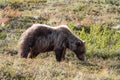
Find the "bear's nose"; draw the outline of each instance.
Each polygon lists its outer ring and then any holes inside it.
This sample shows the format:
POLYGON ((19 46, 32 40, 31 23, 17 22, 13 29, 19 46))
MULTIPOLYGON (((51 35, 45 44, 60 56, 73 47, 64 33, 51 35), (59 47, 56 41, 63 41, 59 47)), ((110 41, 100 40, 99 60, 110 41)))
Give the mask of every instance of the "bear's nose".
POLYGON ((85 57, 83 56, 81 56, 80 55, 79 60, 84 61, 85 61, 85 57))

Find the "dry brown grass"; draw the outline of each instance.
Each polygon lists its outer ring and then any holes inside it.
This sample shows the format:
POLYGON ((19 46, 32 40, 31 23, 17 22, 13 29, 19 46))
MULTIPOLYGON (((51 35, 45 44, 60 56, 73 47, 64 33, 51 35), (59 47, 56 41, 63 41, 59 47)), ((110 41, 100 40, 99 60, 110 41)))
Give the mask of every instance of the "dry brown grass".
POLYGON ((17 58, 17 56, 0 55, 0 79, 14 79, 25 80, 29 79, 42 80, 62 80, 60 79, 67 80, 100 80, 104 80, 108 79, 113 80, 118 80, 120 79, 120 75, 118 74, 117 73, 115 67, 111 68, 111 65, 118 65, 119 67, 119 63, 116 61, 107 60, 97 59, 90 59, 85 62, 78 61, 77 59, 74 61, 71 60, 67 61, 66 60, 60 63, 56 62, 54 58, 53 57, 49 57, 42 59, 43 58, 29 59, 25 59, 17 58))

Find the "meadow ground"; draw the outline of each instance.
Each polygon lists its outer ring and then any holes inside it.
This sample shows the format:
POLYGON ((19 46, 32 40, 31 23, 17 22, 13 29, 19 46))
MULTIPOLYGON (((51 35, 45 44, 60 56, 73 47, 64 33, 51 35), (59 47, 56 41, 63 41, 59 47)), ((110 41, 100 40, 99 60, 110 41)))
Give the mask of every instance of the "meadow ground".
POLYGON ((119 28, 115 27, 116 26, 120 26, 120 0, 18 0, 0 0, 0 80, 120 80, 120 33, 119 28), (65 61, 59 62, 61 63, 56 62, 53 51, 48 53, 50 54, 44 53, 45 54, 40 54, 37 58, 33 59, 24 59, 18 58, 17 53, 17 44, 21 34, 24 31, 34 23, 38 23, 47 24, 53 26, 57 26, 61 24, 65 24, 69 26, 73 33, 77 36, 86 41, 87 52, 86 53, 86 61, 83 62, 78 60, 74 54, 74 53, 67 49, 67 53, 65 61))

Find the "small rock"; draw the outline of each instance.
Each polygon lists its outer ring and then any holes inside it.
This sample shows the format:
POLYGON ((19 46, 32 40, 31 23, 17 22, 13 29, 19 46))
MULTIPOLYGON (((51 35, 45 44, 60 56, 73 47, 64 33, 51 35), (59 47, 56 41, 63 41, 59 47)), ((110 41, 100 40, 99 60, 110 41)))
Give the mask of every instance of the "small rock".
POLYGON ((120 25, 117 26, 111 28, 114 28, 112 29, 120 30, 120 25))

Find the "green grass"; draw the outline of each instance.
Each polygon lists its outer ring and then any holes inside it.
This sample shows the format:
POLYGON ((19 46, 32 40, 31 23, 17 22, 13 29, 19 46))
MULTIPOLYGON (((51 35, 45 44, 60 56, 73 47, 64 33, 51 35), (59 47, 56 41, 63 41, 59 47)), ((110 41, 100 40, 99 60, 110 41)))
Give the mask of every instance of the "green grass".
POLYGON ((0 80, 55 80, 119 80, 120 78, 120 35, 119 30, 113 30, 112 27, 120 24, 119 9, 120 7, 119 0, 85 0, 87 1, 81 0, 69 1, 59 0, 53 1, 53 2, 49 0, 23 0, 26 1, 20 0, 0 0, 0 18, 2 18, 6 17, 11 19, 10 21, 0 24, 0 80), (67 24, 75 35, 86 41, 86 46, 87 50, 86 55, 86 61, 82 62, 77 59, 74 53, 69 50, 67 50, 67 52, 66 59, 60 63, 56 62, 53 52, 48 53, 50 54, 43 53, 45 54, 40 54, 37 58, 33 59, 24 59, 18 58, 17 54, 16 56, 17 50, 17 44, 21 34, 29 27, 34 23, 40 23, 47 24, 53 26, 57 26, 61 24, 67 24), (6 5, 9 4, 9 6, 6 5))
POLYGON ((118 56, 120 55, 118 51, 116 54, 116 51, 120 49, 120 41, 119 43, 120 34, 117 32, 111 29, 106 27, 107 26, 101 25, 103 26, 99 25, 94 25, 90 26, 90 33, 85 33, 84 27, 83 29, 80 33, 80 37, 84 40, 86 40, 87 45, 88 49, 88 53, 94 55, 94 53, 97 55, 100 55, 106 58, 108 57, 106 56, 110 56, 112 57, 114 55, 119 54, 116 56, 120 57, 118 56), (91 52, 95 52, 93 53, 91 53, 91 52))

